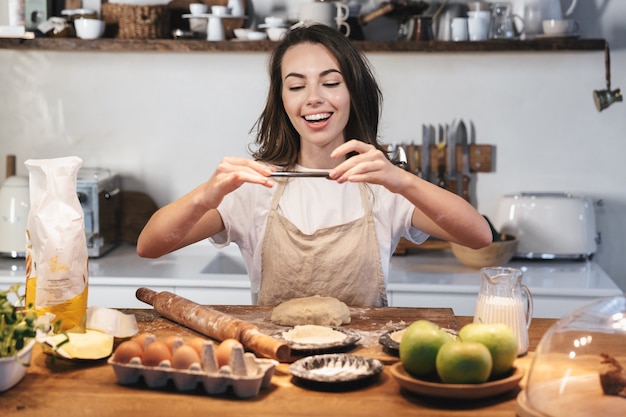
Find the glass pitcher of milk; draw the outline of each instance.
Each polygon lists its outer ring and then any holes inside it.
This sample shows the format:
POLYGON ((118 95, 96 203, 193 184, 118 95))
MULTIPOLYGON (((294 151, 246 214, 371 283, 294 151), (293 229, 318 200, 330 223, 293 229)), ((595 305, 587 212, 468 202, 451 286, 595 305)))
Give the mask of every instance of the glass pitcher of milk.
POLYGON ((481 269, 481 283, 473 322, 478 323, 503 323, 512 328, 518 338, 518 356, 527 353, 529 345, 528 329, 532 319, 533 305, 532 296, 529 289, 521 283, 523 275, 522 271, 518 269, 505 267, 489 267, 481 269))

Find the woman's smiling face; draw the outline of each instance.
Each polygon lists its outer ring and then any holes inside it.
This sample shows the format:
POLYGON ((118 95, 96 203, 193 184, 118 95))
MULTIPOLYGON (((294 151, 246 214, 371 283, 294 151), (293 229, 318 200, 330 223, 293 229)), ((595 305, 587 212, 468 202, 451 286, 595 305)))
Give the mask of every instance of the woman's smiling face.
POLYGON ((336 59, 325 47, 319 44, 307 43, 302 43, 289 48, 284 55, 282 62, 282 77, 283 83, 282 98, 285 110, 291 122, 301 136, 301 150, 318 148, 330 151, 344 142, 344 131, 350 115, 350 95, 336 59))

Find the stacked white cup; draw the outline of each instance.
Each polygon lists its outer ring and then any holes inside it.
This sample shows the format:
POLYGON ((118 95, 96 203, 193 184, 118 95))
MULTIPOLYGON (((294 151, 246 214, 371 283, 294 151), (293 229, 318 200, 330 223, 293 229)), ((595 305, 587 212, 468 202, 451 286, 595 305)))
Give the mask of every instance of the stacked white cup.
POLYGON ((451 26, 451 37, 453 41, 457 42, 468 41, 469 37, 468 32, 468 19, 464 17, 456 17, 452 19, 451 26))
POLYGON ((468 11, 468 20, 467 20, 469 40, 472 41, 483 41, 488 39, 489 33, 489 28, 491 17, 491 12, 486 10, 481 10, 479 11, 468 11))

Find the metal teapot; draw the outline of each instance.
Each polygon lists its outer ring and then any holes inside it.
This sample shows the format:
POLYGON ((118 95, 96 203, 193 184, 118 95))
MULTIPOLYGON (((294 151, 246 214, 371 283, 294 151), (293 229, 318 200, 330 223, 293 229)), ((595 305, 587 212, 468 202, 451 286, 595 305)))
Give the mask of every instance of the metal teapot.
POLYGON ((542 20, 555 19, 562 19, 571 15, 573 12, 577 4, 577 0, 571 0, 569 6, 564 10, 562 7, 560 0, 541 0, 542 10, 542 20))
MULTIPOLYGON (((558 20, 568 17, 573 13, 577 5, 577 0, 569 0, 569 4, 567 8, 563 8, 560 0, 512 0, 513 13, 522 17, 525 23, 524 33, 531 36, 542 32, 541 25, 543 20, 557 19, 558 20)), ((518 24, 518 30, 522 30, 518 24)))
POLYGON ((577 5, 577 0, 570 0, 569 4, 567 8, 562 8, 561 0, 512 0, 513 9, 513 13, 517 14, 524 17, 528 8, 537 8, 542 16, 540 20, 557 19, 562 19, 571 15, 576 7, 577 5))

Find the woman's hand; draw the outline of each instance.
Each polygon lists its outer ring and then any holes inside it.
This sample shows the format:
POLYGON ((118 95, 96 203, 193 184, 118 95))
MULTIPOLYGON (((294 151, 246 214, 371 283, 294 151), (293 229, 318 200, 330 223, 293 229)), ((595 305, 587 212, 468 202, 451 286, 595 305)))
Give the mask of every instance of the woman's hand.
POLYGON ((140 234, 137 244, 137 253, 143 257, 155 258, 213 235, 222 231, 224 227, 221 217, 216 209, 227 194, 237 189, 244 183, 254 183, 268 187, 272 187, 274 183, 268 176, 276 169, 249 159, 233 157, 225 157, 220 163, 213 174, 208 180, 180 198, 161 208, 152 216, 140 234))
POLYGON ((331 157, 336 158, 344 157, 350 153, 354 152, 359 154, 348 159, 330 171, 329 177, 340 183, 349 182, 366 182, 381 185, 393 192, 399 192, 407 180, 405 176, 406 171, 394 165, 383 153, 372 145, 356 140, 350 140, 337 147, 331 154, 331 157))
POLYGON ((205 193, 207 207, 216 208, 221 202, 224 196, 237 189, 244 183, 253 183, 262 185, 270 188, 275 184, 268 176, 275 171, 275 168, 250 159, 235 157, 226 157, 221 160, 211 178, 202 186, 205 191, 205 193))
POLYGON ((484 247, 491 242, 491 231, 485 219, 467 202, 459 196, 421 178, 392 164, 381 151, 371 145, 355 140, 351 140, 339 146, 331 153, 331 157, 343 157, 352 151, 359 154, 344 161, 329 173, 330 178, 342 183, 347 181, 352 182, 365 182, 382 185, 391 191, 402 195, 415 206, 411 224, 416 228, 441 239, 454 242, 474 248, 484 247))

